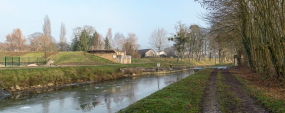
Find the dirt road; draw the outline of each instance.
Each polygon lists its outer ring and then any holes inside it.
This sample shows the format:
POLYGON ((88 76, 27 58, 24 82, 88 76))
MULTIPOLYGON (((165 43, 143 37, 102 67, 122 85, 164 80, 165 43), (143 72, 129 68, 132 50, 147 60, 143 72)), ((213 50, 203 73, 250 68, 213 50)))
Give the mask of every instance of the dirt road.
POLYGON ((206 88, 205 89, 203 98, 201 106, 202 108, 201 112, 206 113, 213 113, 228 112, 257 113, 265 113, 269 112, 262 108, 262 106, 257 103, 248 93, 242 84, 237 80, 235 76, 234 76, 230 73, 228 69, 214 69, 209 78, 209 81, 206 88), (216 78, 219 77, 219 79, 216 78))

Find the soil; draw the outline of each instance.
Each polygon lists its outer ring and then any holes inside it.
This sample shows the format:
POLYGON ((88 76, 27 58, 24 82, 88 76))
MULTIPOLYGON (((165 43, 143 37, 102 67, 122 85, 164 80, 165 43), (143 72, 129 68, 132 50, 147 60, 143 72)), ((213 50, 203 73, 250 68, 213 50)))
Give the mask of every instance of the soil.
POLYGON ((202 103, 202 107, 201 112, 206 113, 219 113, 221 112, 220 107, 220 105, 217 98, 218 93, 217 90, 217 75, 218 69, 216 69, 212 71, 210 76, 209 79, 209 80, 205 89, 204 92, 202 103))
POLYGON ((240 112, 245 113, 243 112, 258 113, 265 113, 269 112, 262 108, 262 106, 257 104, 257 102, 252 98, 251 97, 240 82, 230 73, 228 69, 219 69, 221 70, 216 69, 214 70, 213 70, 209 78, 208 84, 207 85, 204 91, 204 95, 203 96, 201 106, 201 112, 206 113, 218 113, 222 112, 220 103, 218 99, 217 80, 217 72, 220 71, 222 72, 222 76, 225 77, 225 80, 221 81, 224 82, 222 83, 229 86, 230 88, 226 89, 229 90, 234 93, 233 94, 234 97, 228 97, 229 99, 234 98, 235 98, 240 101, 239 102, 234 104, 235 105, 227 105, 228 109, 232 112, 240 112))

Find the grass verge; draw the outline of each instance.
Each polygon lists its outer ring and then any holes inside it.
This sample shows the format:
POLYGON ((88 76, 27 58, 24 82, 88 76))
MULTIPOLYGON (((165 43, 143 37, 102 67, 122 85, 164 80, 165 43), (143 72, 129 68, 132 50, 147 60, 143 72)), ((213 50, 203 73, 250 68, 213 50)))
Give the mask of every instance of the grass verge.
POLYGON ((133 113, 134 112, 144 112, 142 113, 149 112, 159 113, 174 112, 197 112, 201 111, 199 105, 202 100, 203 92, 205 87, 206 87, 210 73, 211 73, 212 69, 204 69, 182 80, 172 84, 139 101, 120 111, 119 112, 133 113))

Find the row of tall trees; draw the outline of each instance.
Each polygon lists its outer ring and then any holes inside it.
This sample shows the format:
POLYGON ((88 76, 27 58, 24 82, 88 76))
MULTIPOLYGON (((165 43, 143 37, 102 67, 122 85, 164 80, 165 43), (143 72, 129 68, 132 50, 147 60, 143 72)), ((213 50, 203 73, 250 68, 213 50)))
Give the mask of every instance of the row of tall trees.
POLYGON ((243 55, 247 64, 254 70, 267 76, 270 76, 278 79, 285 78, 285 24, 284 25, 285 19, 285 0, 234 0, 211 1, 202 0, 198 1, 206 8, 211 12, 205 17, 211 25, 211 32, 212 36, 216 39, 218 44, 221 45, 225 44, 229 48, 235 48, 239 54, 239 56, 243 55))
MULTIPOLYGON (((189 60, 201 61, 201 58, 209 58, 210 61, 213 57, 218 57, 221 63, 222 62, 232 60, 232 54, 228 54, 233 51, 231 50, 226 50, 226 48, 223 52, 221 48, 216 42, 218 41, 213 39, 209 33, 209 29, 204 28, 194 24, 189 26, 180 22, 178 22, 175 26, 176 33, 170 38, 168 38, 169 41, 173 41, 174 43, 174 47, 177 53, 177 60, 178 62, 180 57, 182 62, 184 57, 188 57, 189 60)), ((167 48, 167 51, 170 52, 171 48, 167 48)))
POLYGON ((43 32, 36 32, 28 36, 28 41, 27 39, 22 33, 21 29, 17 28, 12 31, 12 33, 7 34, 6 39, 6 41, 0 45, 1 47, 1 51, 41 51, 46 50, 51 51, 64 50, 68 50, 69 47, 67 43, 66 44, 65 29, 64 25, 62 22, 60 38, 60 43, 57 44, 55 40, 51 35, 51 25, 48 16, 45 16, 44 21, 43 28, 43 32), (29 42, 28 44, 26 43, 29 42))
POLYGON ((84 26, 82 27, 78 27, 74 29, 73 30, 73 38, 71 46, 71 50, 76 51, 96 50, 108 50, 112 49, 120 51, 126 51, 127 56, 128 55, 130 55, 133 57, 139 57, 138 50, 140 46, 137 41, 138 39, 136 35, 137 34, 131 33, 130 32, 126 38, 125 37, 122 33, 117 32, 114 37, 113 39, 112 33, 112 29, 110 28, 109 28, 105 38, 94 29, 94 27, 90 26, 84 26))
POLYGON ((45 51, 43 50, 52 51, 71 51, 69 50, 75 51, 98 50, 104 50, 115 49, 121 51, 127 51, 127 55, 131 55, 134 57, 139 57, 138 50, 140 46, 137 41, 137 36, 133 33, 129 33, 126 38, 122 33, 116 33, 113 39, 112 34, 112 30, 113 29, 109 28, 105 38, 104 38, 102 34, 98 33, 93 26, 86 25, 82 27, 77 27, 73 29, 72 41, 71 45, 68 44, 66 38, 66 31, 64 22, 61 24, 60 33, 59 39, 61 40, 57 44, 55 40, 51 35, 51 23, 49 17, 45 15, 43 27, 43 32, 36 32, 30 35, 26 38, 22 33, 21 29, 18 28, 14 29, 12 33, 7 34, 5 43, 0 43, 1 51, 45 51))

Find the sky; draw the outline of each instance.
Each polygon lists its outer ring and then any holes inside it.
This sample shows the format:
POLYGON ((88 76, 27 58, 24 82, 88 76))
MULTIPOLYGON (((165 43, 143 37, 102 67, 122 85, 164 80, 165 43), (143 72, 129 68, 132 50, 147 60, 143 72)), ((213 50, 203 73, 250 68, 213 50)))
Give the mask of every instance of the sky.
POLYGON ((193 0, 0 0, 0 42, 5 42, 7 34, 12 32, 16 28, 20 28, 26 37, 36 32, 43 32, 42 30, 44 22, 44 18, 47 14, 51 23, 51 34, 58 43, 59 41, 61 23, 64 23, 66 28, 66 35, 67 41, 71 43, 72 37, 72 29, 86 25, 89 25, 95 27, 96 31, 100 33, 105 37, 109 28, 112 28, 112 33, 113 37, 117 32, 123 33, 126 38, 129 33, 135 33, 138 38, 138 42, 141 46, 140 49, 146 49, 151 48, 149 41, 150 35, 155 29, 162 28, 169 32, 168 36, 172 36, 170 34, 175 32, 174 26, 180 21, 188 25, 197 24, 203 27, 207 27, 207 24, 201 19, 201 15, 207 12, 198 3, 193 0))

